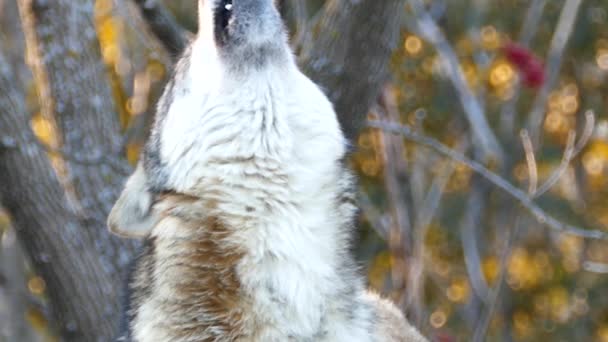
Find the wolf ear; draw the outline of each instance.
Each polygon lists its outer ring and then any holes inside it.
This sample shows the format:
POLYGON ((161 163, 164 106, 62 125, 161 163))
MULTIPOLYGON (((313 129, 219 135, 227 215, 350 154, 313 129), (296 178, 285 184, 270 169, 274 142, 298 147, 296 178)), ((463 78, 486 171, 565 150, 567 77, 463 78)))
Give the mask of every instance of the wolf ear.
POLYGON ((145 171, 141 162, 139 162, 135 171, 128 180, 122 193, 110 212, 107 223, 110 232, 121 237, 130 238, 142 238, 147 236, 159 220, 159 216, 152 208, 154 199, 153 194, 148 191, 145 171))

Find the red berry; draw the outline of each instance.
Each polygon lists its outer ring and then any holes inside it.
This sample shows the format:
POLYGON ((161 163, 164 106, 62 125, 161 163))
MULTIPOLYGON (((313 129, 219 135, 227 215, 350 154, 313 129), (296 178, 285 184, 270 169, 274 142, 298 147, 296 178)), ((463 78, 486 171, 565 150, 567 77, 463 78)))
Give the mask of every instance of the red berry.
POLYGON ((456 342, 456 338, 455 338, 449 334, 444 332, 440 332, 436 334, 435 341, 438 342, 456 342))
POLYGON ((504 48, 504 52, 507 59, 512 63, 520 68, 525 67, 530 61, 530 60, 534 58, 533 54, 526 48, 522 46, 512 43, 508 43, 504 48))
POLYGON ((545 79, 545 74, 543 65, 539 61, 535 59, 530 63, 521 71, 523 76, 523 83, 527 86, 533 88, 538 88, 544 83, 545 79))
POLYGON ((531 88, 538 88, 544 83, 545 77, 544 66, 540 59, 533 54, 529 49, 512 42, 506 44, 503 50, 508 61, 515 65, 522 76, 523 82, 524 85, 531 88))

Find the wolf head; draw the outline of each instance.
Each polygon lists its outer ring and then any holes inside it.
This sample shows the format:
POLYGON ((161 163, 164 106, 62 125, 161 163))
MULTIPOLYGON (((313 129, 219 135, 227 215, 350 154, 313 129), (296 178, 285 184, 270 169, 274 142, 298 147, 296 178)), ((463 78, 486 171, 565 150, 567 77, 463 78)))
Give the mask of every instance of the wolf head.
POLYGON ((215 48, 219 57, 228 67, 238 70, 262 67, 271 63, 281 63, 289 59, 290 50, 287 44, 287 38, 286 31, 274 0, 199 0, 199 39, 205 41, 215 48))
MULTIPOLYGON (((285 65, 296 67, 287 42, 287 35, 274 0, 199 0, 199 31, 198 36, 177 64, 174 76, 159 103, 156 122, 145 152, 148 157, 155 155, 160 146, 160 133, 172 104, 176 99, 177 88, 183 93, 187 88, 192 98, 201 97, 225 81, 240 82, 252 76, 252 72, 260 72, 277 67, 282 70, 285 65), (202 79, 197 83, 192 83, 192 79, 202 79)), ((155 195, 150 189, 164 188, 164 176, 159 176, 161 167, 156 158, 147 158, 151 162, 146 164, 140 163, 110 213, 108 224, 112 232, 120 236, 137 238, 146 236, 158 221, 160 217, 154 207, 155 195)), ((187 107, 184 112, 196 111, 195 107, 187 107)), ((191 114, 197 117, 198 113, 191 114)))

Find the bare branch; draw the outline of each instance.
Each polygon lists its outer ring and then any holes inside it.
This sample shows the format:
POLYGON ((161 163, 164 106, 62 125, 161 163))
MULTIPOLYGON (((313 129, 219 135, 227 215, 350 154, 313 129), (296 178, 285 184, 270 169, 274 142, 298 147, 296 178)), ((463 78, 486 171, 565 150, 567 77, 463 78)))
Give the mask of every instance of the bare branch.
POLYGON ((424 8, 424 3, 420 0, 410 0, 417 23, 417 28, 420 34, 436 48, 443 67, 454 88, 457 93, 467 119, 474 135, 474 139, 483 153, 483 158, 485 162, 492 161, 499 162, 503 160, 503 152, 499 142, 486 119, 482 106, 469 86, 462 71, 456 54, 437 24, 428 12, 424 8))
POLYGON ((485 340, 486 334, 492 318, 498 306, 500 295, 504 286, 504 280, 506 273, 508 262, 512 254, 513 249, 521 227, 521 216, 517 215, 514 222, 513 229, 508 233, 501 253, 500 254, 498 278, 497 276, 496 285, 492 291, 488 292, 488 297, 484 298, 486 302, 483 314, 481 315, 480 320, 476 325, 473 336, 473 342, 481 342, 485 340))
POLYGON ((186 47, 190 38, 191 34, 177 23, 169 11, 157 0, 133 0, 138 6, 151 29, 158 39, 162 42, 164 46, 173 58, 177 58, 186 47))
MULTIPOLYGON (((442 170, 434 179, 426 195, 422 204, 418 210, 414 227, 413 250, 408 277, 408 282, 405 306, 415 312, 414 316, 417 320, 415 323, 419 326, 423 317, 423 290, 425 287, 425 271, 424 267, 425 255, 425 246, 424 242, 433 218, 438 210, 446 187, 455 169, 455 163, 450 159, 444 167, 439 168, 442 170)), ((464 148, 464 143, 460 145, 464 148)))
POLYGON ((466 210, 460 224, 460 238, 463 250, 465 265, 473 291, 481 300, 485 301, 490 291, 487 283, 482 272, 482 259, 480 253, 478 230, 488 204, 489 186, 481 182, 480 176, 477 175, 473 180, 473 187, 468 197, 467 201, 466 210))
POLYGON ((583 263, 583 269, 584 269, 589 272, 597 273, 602 274, 608 274, 608 264, 604 263, 590 261, 586 261, 584 262, 583 263))
MULTIPOLYGON (((526 17, 519 36, 519 44, 526 47, 529 46, 532 39, 536 34, 538 30, 547 0, 534 0, 530 2, 530 6, 526 13, 526 17)), ((518 79, 517 82, 514 86, 515 90, 513 96, 504 104, 500 114, 500 129, 503 136, 508 137, 512 135, 514 131, 515 120, 517 103, 521 94, 521 83, 518 79)))
POLYGON ((552 41, 545 69, 546 79, 536 97, 529 117, 527 125, 530 132, 531 138, 537 148, 540 140, 540 134, 545 116, 546 104, 549 95, 558 79, 559 74, 561 67, 564 51, 571 35, 577 18, 582 0, 567 0, 561 12, 560 18, 555 32, 552 41))
POLYGON ((509 182, 495 173, 491 171, 481 164, 450 148, 435 139, 420 134, 413 131, 410 127, 394 123, 388 123, 376 121, 367 121, 370 127, 378 128, 388 132, 402 135, 407 139, 432 149, 439 153, 465 165, 517 200, 538 222, 558 232, 586 238, 608 240, 608 233, 597 230, 591 230, 561 222, 547 213, 541 208, 523 191, 515 187, 509 182))
MULTIPOLYGON (((400 242, 401 246, 392 246, 401 249, 405 252, 410 253, 412 228, 411 203, 405 197, 401 189, 404 184, 408 183, 408 174, 406 162, 403 157, 405 153, 405 148, 403 143, 403 139, 381 132, 382 152, 385 164, 384 171, 385 189, 387 194, 391 217, 392 219, 391 242, 400 242)), ((396 99, 392 95, 389 89, 385 89, 381 95, 382 105, 377 107, 383 120, 395 122, 399 121, 399 114, 396 105, 396 99)))

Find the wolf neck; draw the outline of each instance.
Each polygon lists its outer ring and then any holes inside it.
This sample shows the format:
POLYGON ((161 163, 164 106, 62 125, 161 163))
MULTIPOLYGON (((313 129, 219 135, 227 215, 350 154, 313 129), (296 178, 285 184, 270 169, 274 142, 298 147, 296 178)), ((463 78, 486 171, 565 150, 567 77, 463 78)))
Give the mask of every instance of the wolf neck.
MULTIPOLYGON (((230 77, 222 64, 217 62, 217 54, 209 53, 205 44, 194 45, 190 66, 183 91, 177 91, 163 128, 161 143, 161 154, 169 172, 168 178, 170 188, 209 202, 225 224, 238 230, 246 243, 251 243, 251 252, 261 259, 268 254, 262 247, 272 245, 277 256, 303 250, 298 237, 306 248, 319 248, 328 249, 320 257, 336 247, 326 245, 337 242, 332 238, 324 239, 336 228, 329 218, 335 216, 333 209, 339 189, 336 185, 343 177, 340 162, 344 147, 333 148, 339 141, 329 141, 325 150, 312 155, 309 147, 314 143, 322 143, 323 137, 315 131, 318 121, 314 113, 295 113, 290 106, 294 96, 292 83, 301 81, 295 65, 278 65, 259 70, 251 70, 237 78, 230 77), (291 121, 303 119, 293 117, 310 115, 310 136, 295 131, 291 121)), ((307 250, 304 252, 319 255, 319 251, 307 250)), ((308 127, 297 127, 305 132, 308 127)))
MULTIPOLYGON (((162 160, 169 166, 169 188, 194 196, 208 192, 209 183, 224 183, 266 174, 277 167, 276 163, 285 163, 289 157, 293 144, 287 121, 285 103, 288 95, 284 86, 296 71, 295 66, 282 64, 265 67, 261 69, 235 70, 220 61, 217 52, 204 41, 197 41, 193 46, 188 69, 182 83, 174 93, 162 130, 161 147, 162 160), (245 168, 253 173, 243 174, 245 168)), ((281 175, 271 173, 265 178, 276 177, 273 182, 281 179, 281 175)))

